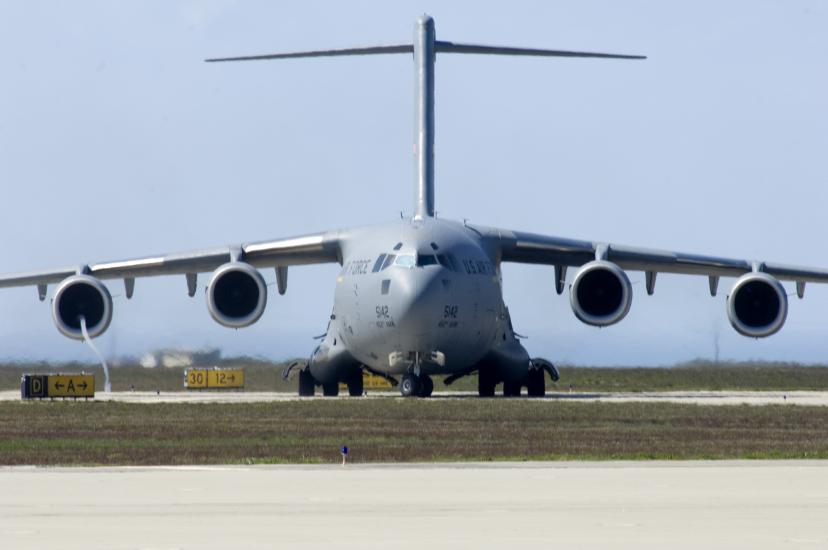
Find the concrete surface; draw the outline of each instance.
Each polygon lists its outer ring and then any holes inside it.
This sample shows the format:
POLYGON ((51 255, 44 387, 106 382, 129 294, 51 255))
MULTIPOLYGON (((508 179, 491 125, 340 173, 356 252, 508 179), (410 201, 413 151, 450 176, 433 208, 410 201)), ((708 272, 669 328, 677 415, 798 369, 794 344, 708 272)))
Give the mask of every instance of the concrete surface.
MULTIPOLYGON (((749 404, 757 405, 782 404, 828 406, 828 391, 686 391, 672 392, 626 392, 604 393, 560 392, 547 394, 545 401, 553 404, 560 401, 657 402, 692 403, 710 405, 726 405, 749 404)), ((109 393, 97 392, 95 399, 99 401, 113 401, 139 403, 183 402, 257 402, 290 401, 310 398, 300 398, 292 393, 258 392, 248 392, 193 391, 189 392, 118 392, 109 393)), ((466 399, 477 398, 476 392, 436 392, 431 399, 466 399)), ((1 391, 0 401, 20 400, 20 391, 1 391)), ((371 392, 367 398, 400 398, 399 392, 371 392)), ((346 396, 341 396, 337 399, 354 399, 346 396)), ((318 395, 315 399, 324 399, 318 395)))
POLYGON ((0 468, 0 549, 84 548, 123 549, 318 548, 386 549, 391 548, 539 548, 732 549, 828 548, 828 461, 738 461, 730 462, 565 463, 426 465, 118 468, 82 469, 0 468))

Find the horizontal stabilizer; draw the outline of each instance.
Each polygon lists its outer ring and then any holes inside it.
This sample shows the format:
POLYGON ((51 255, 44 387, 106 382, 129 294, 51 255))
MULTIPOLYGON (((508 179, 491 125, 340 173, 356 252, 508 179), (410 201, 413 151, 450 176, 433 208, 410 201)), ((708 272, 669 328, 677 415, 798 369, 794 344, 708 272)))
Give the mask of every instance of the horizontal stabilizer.
POLYGON ((393 54, 400 53, 413 53, 413 44, 401 44, 399 45, 389 45, 345 48, 291 52, 277 53, 260 55, 205 59, 208 62, 244 61, 297 58, 328 57, 359 55, 393 54))
POLYGON ((573 51, 495 46, 456 43, 443 41, 435 41, 435 49, 439 53, 482 54, 524 56, 557 57, 600 58, 617 59, 646 59, 647 56, 573 51))
MULTIPOLYGON (((444 41, 434 41, 434 48, 437 53, 480 54, 521 56, 597 58, 616 59, 646 59, 646 56, 589 52, 496 46, 457 43, 444 41)), ((396 45, 386 45, 303 51, 277 53, 258 55, 206 59, 205 62, 247 61, 281 59, 367 55, 413 53, 414 48, 413 44, 398 44, 396 45)))

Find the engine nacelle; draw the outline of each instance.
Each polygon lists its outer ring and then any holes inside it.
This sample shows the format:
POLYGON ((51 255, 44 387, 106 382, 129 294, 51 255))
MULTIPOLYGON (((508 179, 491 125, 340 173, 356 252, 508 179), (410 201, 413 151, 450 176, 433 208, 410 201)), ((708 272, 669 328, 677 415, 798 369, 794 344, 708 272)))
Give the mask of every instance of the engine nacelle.
POLYGON ((587 324, 594 326, 607 326, 621 321, 627 314, 631 306, 632 294, 631 284, 625 272, 616 264, 601 260, 596 260, 583 265, 576 275, 570 289, 570 300, 573 311, 577 318, 587 324))
POLYGON ((766 273, 755 272, 742 275, 735 283, 727 300, 727 312, 729 320, 736 331, 745 336, 758 338, 772 335, 781 329, 786 319, 788 305, 787 294, 779 281, 766 273))
POLYGON ((263 277, 256 269, 247 263, 239 262, 230 262, 219 267, 212 276, 208 284, 206 296, 208 310, 213 319, 223 326, 234 328, 240 328, 248 326, 259 320, 263 313, 267 302, 267 288, 263 277))
POLYGON ((76 275, 67 278, 58 285, 52 303, 52 314, 55 325, 62 334, 73 339, 84 340, 80 317, 84 318, 89 337, 94 338, 104 333, 111 323, 113 307, 111 295, 107 288, 100 280, 88 275, 76 275))

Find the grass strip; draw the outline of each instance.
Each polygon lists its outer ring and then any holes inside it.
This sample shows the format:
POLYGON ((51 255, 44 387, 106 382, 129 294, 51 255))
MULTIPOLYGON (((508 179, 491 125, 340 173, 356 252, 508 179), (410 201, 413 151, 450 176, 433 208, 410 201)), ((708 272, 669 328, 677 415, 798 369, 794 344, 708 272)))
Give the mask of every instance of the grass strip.
POLYGON ((782 458, 828 458, 828 407, 776 406, 712 406, 657 403, 540 402, 524 399, 419 400, 394 398, 373 400, 353 399, 328 400, 320 399, 292 402, 212 404, 137 404, 106 402, 0 402, 0 464, 73 465, 160 465, 183 464, 337 463, 341 444, 350 446, 352 462, 560 460, 782 458))

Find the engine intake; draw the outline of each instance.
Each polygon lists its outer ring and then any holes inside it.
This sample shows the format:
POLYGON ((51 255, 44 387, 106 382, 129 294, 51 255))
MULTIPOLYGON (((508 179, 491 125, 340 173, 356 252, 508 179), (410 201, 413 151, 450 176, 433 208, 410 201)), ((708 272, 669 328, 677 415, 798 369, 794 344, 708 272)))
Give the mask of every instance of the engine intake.
POLYGON ((740 277, 735 283, 727 300, 727 311, 730 322, 737 332, 745 336, 757 338, 770 336, 781 329, 786 319, 788 306, 787 295, 780 282, 766 273, 749 273, 740 277))
POLYGON ((105 285, 97 279, 88 275, 74 275, 61 282, 57 288, 52 303, 52 314, 55 325, 62 334, 73 339, 84 340, 80 317, 84 318, 89 337, 94 338, 104 333, 111 323, 113 307, 111 295, 105 285))
POLYGON ((617 265, 608 261, 596 260, 586 264, 577 272, 570 289, 570 300, 573 311, 577 318, 588 325, 597 326, 607 326, 621 321, 627 314, 631 306, 632 294, 632 288, 626 273, 617 265))
POLYGON ((242 262, 230 262, 219 267, 214 273, 209 282, 206 295, 208 310, 215 321, 224 326, 232 328, 240 328, 248 326, 259 320, 265 309, 267 298, 267 290, 265 282, 261 274, 250 265, 242 262))

